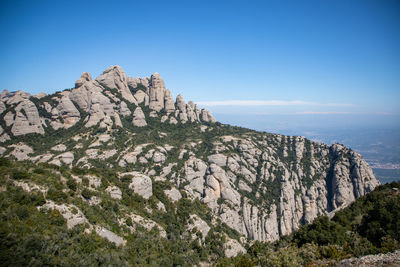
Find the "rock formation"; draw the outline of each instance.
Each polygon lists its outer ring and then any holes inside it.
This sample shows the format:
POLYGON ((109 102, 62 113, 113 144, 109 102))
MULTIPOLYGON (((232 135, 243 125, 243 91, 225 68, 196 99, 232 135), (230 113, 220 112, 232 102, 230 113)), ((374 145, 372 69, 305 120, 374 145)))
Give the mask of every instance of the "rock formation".
MULTIPOLYGON (((93 81, 89 73, 84 73, 75 83, 75 88, 39 98, 23 92, 9 92, 5 90, 0 94, 0 150, 2 155, 20 160, 30 160, 36 163, 43 162, 60 166, 89 168, 100 166, 127 172, 120 175, 119 179, 129 179, 129 191, 151 202, 165 212, 167 206, 157 200, 153 188, 154 182, 168 184, 168 189, 156 191, 174 205, 183 199, 198 200, 206 204, 216 217, 243 236, 255 240, 277 240, 280 236, 289 234, 302 224, 312 222, 317 216, 331 213, 348 205, 357 198, 374 189, 379 183, 374 176, 371 169, 361 155, 338 144, 330 146, 310 141, 302 137, 293 137, 249 131, 219 124, 210 112, 199 108, 191 100, 186 103, 182 95, 178 95, 175 101, 158 72, 146 78, 131 78, 118 66, 111 66, 93 81), (16 137, 27 135, 23 142, 16 137)), ((122 187, 109 184, 106 188, 107 196, 119 202, 126 192, 122 187)), ((239 241, 230 241, 229 255, 243 251, 239 241)), ((193 223, 205 234, 207 227, 198 217, 192 216, 193 223)), ((52 205, 56 209, 63 210, 67 208, 52 205)), ((96 205, 96 200, 89 205, 96 205)))
POLYGON ((141 108, 139 107, 137 107, 134 112, 133 114, 133 118, 132 122, 134 126, 141 127, 143 127, 147 125, 145 118, 145 116, 141 108))
MULTIPOLYGON (((170 116, 164 118, 162 122, 173 124, 185 123, 189 120, 193 122, 216 122, 211 113, 205 110, 200 112, 195 104, 186 105, 182 97, 178 97, 175 104, 170 90, 166 89, 160 74, 154 73, 151 77, 135 78, 127 77, 120 66, 111 66, 93 81, 89 72, 84 72, 75 83, 75 88, 70 91, 64 91, 55 95, 48 96, 44 94, 36 96, 20 91, 16 92, 9 92, 5 89, 0 95, 0 108, 1 118, 7 126, 13 125, 12 129, 1 136, 0 140, 7 140, 10 134, 15 136, 33 133, 44 134, 49 124, 54 130, 70 128, 83 120, 86 127, 92 127, 98 125, 103 128, 112 127, 123 127, 120 116, 128 116, 134 113, 133 124, 138 127, 143 127, 147 125, 141 107, 146 106, 156 112, 164 111, 170 116), (6 104, 15 107, 11 110, 6 108, 6 104)), ((157 113, 149 114, 154 117, 157 113)))
POLYGON ((91 75, 91 74, 87 72, 83 72, 85 73, 82 73, 81 77, 75 82, 75 88, 78 88, 82 86, 85 82, 90 81, 92 80, 91 75))
POLYGON ((157 111, 164 109, 164 102, 165 88, 164 81, 163 81, 158 73, 154 73, 151 77, 150 79, 149 98, 150 100, 149 105, 150 109, 157 111))

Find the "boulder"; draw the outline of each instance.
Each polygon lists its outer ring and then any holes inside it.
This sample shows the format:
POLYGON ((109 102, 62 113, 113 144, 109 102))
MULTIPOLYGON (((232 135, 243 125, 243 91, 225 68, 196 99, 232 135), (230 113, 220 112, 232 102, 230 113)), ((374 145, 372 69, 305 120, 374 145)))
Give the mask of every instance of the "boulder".
POLYGON ((150 198, 152 195, 152 182, 150 178, 144 174, 132 172, 127 174, 133 175, 133 176, 132 180, 129 186, 129 188, 133 190, 133 191, 141 196, 146 199, 150 198))
POLYGON ((29 155, 29 154, 33 153, 33 149, 25 144, 23 143, 18 143, 20 144, 12 145, 9 147, 14 147, 13 151, 9 154, 15 157, 18 161, 26 160, 30 158, 29 155))
POLYGON ((227 237, 227 241, 224 246, 225 250, 225 256, 229 258, 232 257, 234 257, 241 253, 245 254, 247 252, 246 250, 237 240, 227 237))
POLYGON ((137 107, 134 112, 133 114, 133 118, 132 122, 134 126, 141 127, 147 126, 147 123, 145 119, 145 116, 141 108, 139 107, 137 107))
POLYGON ((50 149, 54 151, 62 152, 66 150, 66 146, 64 144, 60 144, 55 146, 54 146, 50 149))
MULTIPOLYGON (((132 221, 132 222, 143 227, 147 230, 150 231, 154 228, 157 228, 162 238, 166 238, 167 236, 167 234, 165 230, 158 224, 152 220, 145 218, 139 215, 134 214, 130 214, 129 218, 130 217, 132 221)), ((135 228, 131 228, 132 232, 134 229, 135 228)))
POLYGON ((122 199, 122 193, 120 189, 116 186, 109 186, 106 188, 106 192, 108 192, 110 194, 111 198, 119 200, 122 199))
POLYGON ((126 244, 126 240, 105 228, 100 226, 95 226, 95 230, 97 234, 101 237, 106 239, 110 242, 114 243, 117 246, 125 246, 126 244))
POLYGON ((61 167, 62 163, 69 165, 72 164, 73 160, 74 160, 74 156, 72 152, 66 152, 57 156, 50 162, 48 163, 53 164, 54 164, 61 167))
POLYGON ((209 156, 208 155, 208 160, 210 163, 211 164, 215 164, 221 167, 227 166, 226 165, 227 161, 227 157, 225 155, 221 154, 214 154, 209 156))
POLYGON ((181 193, 174 187, 172 187, 172 188, 168 190, 164 190, 164 192, 170 201, 173 202, 179 201, 182 197, 181 193))
MULTIPOLYGON (((201 233, 202 238, 203 242, 207 236, 210 229, 211 229, 209 225, 196 214, 191 214, 188 220, 192 222, 187 225, 188 232, 189 231, 191 231, 195 229, 201 233)), ((192 234, 192 239, 196 239, 196 235, 194 234, 192 234)))
POLYGON ((80 209, 74 205, 70 204, 57 204, 52 201, 47 200, 46 204, 45 204, 37 209, 41 210, 43 209, 48 211, 51 210, 57 210, 64 218, 67 222, 67 228, 70 229, 77 225, 82 224, 89 223, 88 221, 80 209))
POLYGON ((153 162, 156 163, 156 164, 165 162, 166 158, 165 154, 162 153, 158 151, 156 151, 153 155, 153 162))

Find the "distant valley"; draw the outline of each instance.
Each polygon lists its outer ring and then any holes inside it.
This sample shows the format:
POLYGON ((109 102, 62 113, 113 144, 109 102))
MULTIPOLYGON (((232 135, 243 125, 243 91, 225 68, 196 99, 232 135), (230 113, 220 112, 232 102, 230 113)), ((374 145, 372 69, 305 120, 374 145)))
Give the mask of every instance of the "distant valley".
POLYGON ((334 125, 344 118, 336 118, 324 121, 322 118, 315 119, 297 115, 259 115, 245 114, 238 116, 229 114, 213 113, 218 120, 235 125, 252 128, 257 130, 295 136, 303 136, 311 140, 328 144, 339 143, 351 148, 362 154, 365 160, 369 163, 378 179, 383 183, 400 180, 400 126, 396 127, 390 125, 396 125, 396 118, 382 124, 376 124, 373 120, 368 126, 368 121, 357 120, 357 118, 344 125, 334 127, 334 125))

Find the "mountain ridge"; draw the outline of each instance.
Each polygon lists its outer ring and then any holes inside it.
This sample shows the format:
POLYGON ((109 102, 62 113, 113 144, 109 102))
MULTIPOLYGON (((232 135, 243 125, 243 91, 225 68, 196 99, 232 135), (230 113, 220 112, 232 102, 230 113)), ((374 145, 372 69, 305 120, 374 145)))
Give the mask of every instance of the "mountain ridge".
MULTIPOLYGON (((37 164, 46 163, 62 167, 85 169, 95 168, 114 171, 119 179, 111 181, 109 191, 101 191, 95 186, 82 185, 82 177, 75 180, 83 187, 103 195, 121 195, 121 200, 128 196, 124 188, 144 199, 153 199, 165 205, 159 198, 174 203, 184 199, 203 202, 218 219, 239 235, 234 246, 238 248, 236 252, 243 251, 240 247, 250 240, 273 241, 296 230, 300 225, 312 222, 317 216, 331 213, 348 205, 357 198, 371 191, 379 184, 371 170, 360 154, 339 144, 330 146, 310 141, 303 137, 264 133, 222 124, 216 121, 210 112, 199 108, 191 100, 186 104, 182 96, 178 95, 175 102, 158 72, 149 77, 141 78, 128 78, 120 66, 112 66, 94 80, 85 71, 75 83, 75 87, 49 95, 32 96, 21 91, 11 93, 4 90, 0 95, 0 152, 3 156, 32 161, 37 164), (166 187, 161 196, 154 193, 157 187, 166 187), (132 179, 128 185, 118 184, 125 179, 132 179)), ((48 207, 63 209, 62 203, 47 202, 48 207)), ((213 225, 194 219, 199 227, 205 229, 213 225)), ((102 184, 102 178, 95 178, 93 184, 102 184)), ((124 221, 137 217, 121 215, 124 221)), ((97 202, 89 197, 88 201, 97 202)))

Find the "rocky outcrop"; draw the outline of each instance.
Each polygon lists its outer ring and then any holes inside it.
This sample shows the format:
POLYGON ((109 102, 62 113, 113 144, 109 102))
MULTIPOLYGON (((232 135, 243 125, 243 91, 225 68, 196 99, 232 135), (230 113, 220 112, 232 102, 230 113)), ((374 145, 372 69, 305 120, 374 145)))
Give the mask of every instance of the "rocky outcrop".
MULTIPOLYGON (((154 228, 157 228, 159 232, 161 237, 166 238, 167 236, 167 234, 165 230, 160 225, 153 221, 149 219, 147 219, 139 215, 135 214, 131 214, 128 216, 132 221, 132 222, 143 227, 147 230, 150 231, 154 228)), ((135 230, 135 227, 130 227, 132 232, 135 230)))
POLYGON ((116 186, 110 186, 106 188, 106 192, 108 192, 110 194, 111 198, 119 200, 123 199, 122 198, 122 193, 120 189, 116 186))
POLYGON ((165 92, 164 99, 164 108, 167 113, 171 113, 175 111, 175 104, 171 93, 170 90, 167 89, 165 92))
POLYGON ((400 250, 396 250, 395 252, 384 254, 373 255, 369 255, 358 258, 352 258, 343 260, 333 265, 335 267, 367 267, 372 266, 376 267, 395 266, 400 266, 400 250))
POLYGON ((165 86, 164 82, 158 73, 154 73, 151 77, 150 79, 149 94, 149 108, 153 110, 158 111, 162 110, 164 108, 164 104, 165 86))
POLYGON ((10 148, 13 148, 9 156, 13 156, 14 157, 19 161, 31 159, 30 158, 29 154, 33 153, 33 149, 25 144, 23 143, 17 143, 19 144, 11 145, 10 144, 10 148))
POLYGON ((137 107, 134 112, 133 114, 133 118, 132 123, 134 126, 141 127, 147 126, 147 123, 145 119, 145 116, 141 108, 139 107, 137 107))
POLYGON ((374 189, 379 183, 375 178, 372 170, 366 162, 362 159, 361 155, 353 151, 349 152, 344 146, 335 143, 331 148, 331 154, 336 158, 331 172, 332 194, 333 199, 331 204, 333 209, 347 206, 357 198, 374 189), (353 180, 351 177, 356 177, 359 179, 353 180))
POLYGON ((229 258, 232 257, 234 257, 240 254, 240 253, 244 254, 247 252, 245 248, 236 240, 228 237, 227 240, 227 241, 224 246, 225 250, 225 256, 229 258))
POLYGON ((110 242, 114 243, 117 246, 122 246, 126 245, 126 240, 116 234, 105 228, 100 226, 95 226, 95 230, 97 234, 101 237, 106 239, 110 242))
POLYGON ((136 100, 133 96, 128 86, 128 81, 127 77, 125 73, 120 66, 112 66, 103 72, 103 74, 96 78, 96 81, 105 88, 116 89, 120 92, 123 98, 129 102, 138 104, 136 100))
POLYGON ((4 133, 0 138, 0 143, 8 140, 10 134, 16 136, 34 133, 44 134, 48 123, 54 129, 69 128, 84 120, 86 127, 91 127, 99 124, 100 128, 123 127, 120 116, 129 116, 134 113, 133 123, 135 126, 142 127, 147 125, 143 111, 139 105, 148 106, 153 112, 148 115, 152 117, 159 117, 157 112, 164 111, 167 115, 159 119, 164 123, 174 124, 190 122, 215 122, 214 118, 209 111, 205 110, 200 111, 196 105, 190 101, 187 105, 180 94, 174 103, 171 91, 165 88, 164 82, 159 73, 154 73, 151 77, 133 78, 127 76, 120 66, 111 66, 93 81, 89 72, 84 72, 75 83, 75 88, 58 93, 54 96, 43 94, 33 97, 29 94, 21 91, 13 92, 3 91, 0 96, 0 113, 6 112, 6 105, 15 106, 3 116, 5 125, 12 126, 11 130, 4 133), (126 104, 127 103, 137 107, 134 109, 126 104))
POLYGON ((40 210, 46 210, 48 211, 53 210, 57 210, 64 218, 67 222, 67 227, 70 229, 77 225, 82 224, 89 223, 88 221, 80 209, 74 205, 70 204, 71 205, 61 204, 57 204, 52 201, 48 201, 42 206, 37 208, 40 210))
POLYGON ((35 133, 44 134, 44 130, 42 124, 42 120, 39 115, 38 111, 34 103, 27 99, 22 101, 15 107, 16 115, 15 119, 13 122, 13 126, 11 130, 12 134, 15 136, 23 135, 31 133, 35 133))
POLYGON ((202 109, 201 112, 201 120, 207 122, 213 123, 216 122, 215 118, 213 116, 208 110, 204 109, 202 109))
POLYGON ((182 197, 181 193, 175 188, 173 186, 173 188, 166 190, 164 190, 165 195, 166 195, 171 202, 175 202, 180 200, 182 197))
POLYGON ((92 80, 91 75, 90 73, 86 72, 84 72, 78 80, 76 80, 75 84, 75 88, 78 88, 82 86, 85 82, 90 81, 92 80))
MULTIPOLYGON (((209 225, 197 215, 195 214, 191 214, 189 218, 189 222, 190 222, 187 226, 187 230, 190 232, 197 231, 201 233, 201 237, 202 241, 204 241, 208 234, 208 233, 210 230, 211 229, 209 225)), ((196 239, 196 235, 194 232, 192 235, 192 239, 196 239)))
POLYGON ((129 183, 129 188, 133 190, 133 192, 134 192, 146 199, 150 198, 152 195, 152 183, 151 179, 147 176, 143 174, 135 172, 130 172, 132 173, 126 173, 123 175, 131 175, 133 176, 130 185, 129 183))
POLYGON ((2 113, 6 110, 6 106, 5 106, 4 102, 0 101, 0 115, 2 113))
POLYGON ((81 119, 80 117, 80 113, 71 100, 68 96, 63 96, 65 97, 62 97, 59 103, 55 109, 53 115, 62 117, 63 121, 63 127, 65 128, 69 128, 74 125, 81 119))

